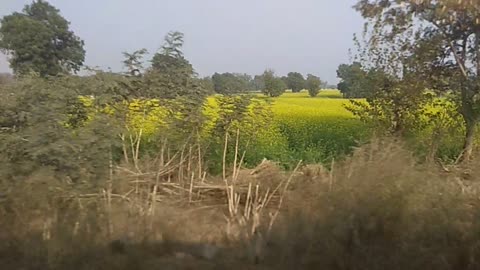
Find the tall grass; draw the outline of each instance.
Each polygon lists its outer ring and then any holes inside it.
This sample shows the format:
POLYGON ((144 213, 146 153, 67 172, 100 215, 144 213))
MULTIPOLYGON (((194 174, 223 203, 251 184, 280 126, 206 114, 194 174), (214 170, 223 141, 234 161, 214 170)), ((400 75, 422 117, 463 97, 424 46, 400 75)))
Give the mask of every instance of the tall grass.
POLYGON ((111 178, 105 180, 104 188, 98 190, 80 189, 69 183, 56 179, 48 169, 36 173, 24 181, 1 187, 0 222, 0 269, 290 269, 480 269, 479 161, 460 168, 444 168, 427 164, 419 165, 413 155, 397 141, 377 141, 358 149, 347 160, 331 164, 331 169, 318 165, 301 166, 294 172, 283 172, 274 163, 264 162, 255 169, 245 170, 238 166, 227 173, 225 178, 213 177, 198 177, 189 172, 188 166, 179 166, 178 160, 158 167, 158 162, 142 160, 139 172, 127 166, 112 168, 111 178))

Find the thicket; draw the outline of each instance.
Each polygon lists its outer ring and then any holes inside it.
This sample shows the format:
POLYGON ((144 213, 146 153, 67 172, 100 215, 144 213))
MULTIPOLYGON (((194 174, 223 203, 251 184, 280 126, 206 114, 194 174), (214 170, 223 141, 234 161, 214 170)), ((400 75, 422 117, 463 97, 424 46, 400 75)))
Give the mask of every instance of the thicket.
MULTIPOLYGON (((319 165, 301 165, 291 172, 283 172, 272 163, 264 163, 253 170, 234 169, 221 178, 199 178, 192 176, 198 165, 192 165, 190 170, 177 159, 173 162, 142 161, 139 171, 127 166, 115 166, 99 188, 84 191, 71 183, 57 178, 54 171, 44 168, 24 179, 2 186, 0 232, 0 266, 5 269, 166 269, 216 269, 220 268, 247 269, 449 269, 478 269, 479 255, 478 164, 474 163, 467 167, 438 167, 430 165, 419 165, 411 153, 396 142, 385 140, 375 142, 356 150, 353 156, 342 162, 332 164, 329 169, 319 165)), ((82 175, 80 183, 90 180, 82 175)))

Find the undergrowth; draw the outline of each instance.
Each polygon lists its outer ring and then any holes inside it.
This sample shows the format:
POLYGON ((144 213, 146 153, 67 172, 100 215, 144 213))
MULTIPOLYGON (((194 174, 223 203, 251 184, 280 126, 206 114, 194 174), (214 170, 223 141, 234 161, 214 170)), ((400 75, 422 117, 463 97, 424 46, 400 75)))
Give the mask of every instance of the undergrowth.
POLYGON ((225 269, 373 269, 480 269, 480 253, 479 171, 478 161, 458 168, 417 162, 413 154, 399 143, 386 140, 375 142, 355 150, 353 156, 328 168, 321 165, 302 165, 292 172, 284 172, 274 163, 265 161, 254 169, 230 168, 225 177, 195 177, 184 167, 183 177, 179 176, 179 167, 171 164, 160 167, 154 162, 141 161, 139 171, 127 166, 117 167, 99 189, 87 188, 83 189, 58 179, 47 168, 13 184, 2 183, 0 213, 0 269, 225 269))

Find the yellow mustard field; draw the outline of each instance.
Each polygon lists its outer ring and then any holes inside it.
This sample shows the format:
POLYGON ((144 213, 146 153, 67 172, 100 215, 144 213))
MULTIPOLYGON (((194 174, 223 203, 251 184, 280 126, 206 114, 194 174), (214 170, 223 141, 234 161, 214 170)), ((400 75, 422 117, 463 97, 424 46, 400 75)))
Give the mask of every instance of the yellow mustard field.
MULTIPOLYGON (((244 104, 241 96, 227 96, 217 95, 208 97, 203 107, 202 123, 197 130, 206 148, 209 160, 216 164, 221 164, 225 134, 229 131, 231 148, 235 147, 235 140, 237 129, 240 134, 240 152, 245 154, 245 165, 254 166, 266 158, 289 166, 301 160, 307 163, 327 162, 343 157, 351 152, 354 147, 359 145, 371 138, 371 129, 344 107, 350 104, 349 99, 344 99, 338 90, 322 90, 316 98, 310 97, 306 91, 298 93, 287 92, 276 98, 267 98, 261 95, 254 97, 244 104), (223 126, 229 122, 230 127, 223 126)), ((427 110, 417 121, 417 125, 407 137, 416 152, 426 154, 436 146, 439 157, 454 158, 462 145, 463 131, 461 117, 452 118, 451 110, 455 111, 453 104, 447 100, 441 99, 428 105, 427 110), (428 144, 433 140, 439 145, 428 144)), ((160 106, 158 100, 135 100, 128 104, 128 111, 126 115, 126 128, 135 134, 141 134, 144 146, 148 148, 155 144, 158 139, 174 135, 182 130, 174 123, 188 117, 181 112, 182 102, 175 100, 163 101, 166 107, 160 106)), ((91 100, 83 98, 82 102, 88 107, 92 107, 91 100)), ((229 153, 228 158, 233 159, 233 153, 229 153)), ((90 117, 99 112, 91 111, 90 117)), ((154 153, 156 149, 144 149, 154 153)))
MULTIPOLYGON (((357 145, 368 137, 368 128, 343 107, 350 101, 342 98, 338 90, 322 90, 318 97, 312 98, 306 92, 294 93, 288 92, 277 98, 271 99, 261 96, 251 99, 247 107, 241 109, 241 96, 212 96, 207 99, 203 107, 203 123, 199 131, 203 141, 208 144, 210 160, 220 161, 224 142, 221 125, 229 118, 235 119, 231 124, 230 132, 240 131, 240 146, 245 152, 245 164, 253 166, 265 158, 289 165, 302 160, 309 163, 318 162, 326 162, 350 152, 353 146, 357 145)), ((128 104, 128 111, 126 115, 126 121, 127 129, 135 134, 141 134, 144 142, 154 142, 158 137, 159 133, 170 133, 169 123, 183 117, 169 109, 158 105, 158 100, 135 100, 128 104)), ((91 100, 83 97, 82 102, 88 107, 92 107, 91 100)), ((170 108, 177 108, 182 105, 171 100, 170 108)), ((97 114, 92 111, 90 115, 97 114)))
POLYGON ((311 162, 320 162, 329 160, 332 158, 349 152, 353 146, 368 138, 369 134, 367 126, 354 117, 352 113, 345 109, 344 105, 346 105, 349 101, 343 98, 338 90, 322 90, 318 96, 314 98, 309 97, 308 92, 292 93, 286 93, 278 98, 274 99, 273 108, 276 122, 283 136, 285 136, 288 142, 288 147, 293 159, 301 159, 311 162))

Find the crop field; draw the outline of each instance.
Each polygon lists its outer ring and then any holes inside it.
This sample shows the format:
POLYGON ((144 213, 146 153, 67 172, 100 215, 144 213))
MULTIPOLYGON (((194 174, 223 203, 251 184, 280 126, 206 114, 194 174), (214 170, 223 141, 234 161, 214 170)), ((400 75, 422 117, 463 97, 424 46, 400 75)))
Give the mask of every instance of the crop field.
POLYGON ((353 146, 367 138, 369 133, 367 126, 354 117, 344 106, 349 101, 343 98, 338 90, 322 90, 318 96, 314 98, 309 97, 307 92, 293 93, 287 93, 275 99, 273 107, 276 122, 279 127, 282 134, 286 137, 290 154, 292 159, 302 159, 309 162, 324 162, 332 158, 349 152, 353 146))
MULTIPOLYGON (((255 98, 247 111, 245 111, 233 130, 239 129, 244 139, 240 144, 241 149, 246 151, 245 162, 246 166, 254 166, 265 158, 287 165, 291 165, 301 160, 307 163, 328 163, 334 158, 339 158, 351 152, 352 147, 360 144, 369 138, 369 130, 366 125, 356 118, 343 106, 349 102, 341 96, 338 90, 322 90, 317 97, 311 98, 307 92, 294 93, 288 92, 277 98, 271 99, 272 103, 271 108, 264 97, 255 98), (273 113, 273 119, 269 120, 270 111, 273 113), (249 147, 243 148, 247 143, 249 147)), ((223 139, 218 137, 223 135, 215 134, 215 127, 226 117, 237 110, 234 104, 238 97, 211 96, 207 101, 204 112, 205 121, 201 133, 204 141, 209 142, 210 154, 209 159, 214 160, 213 164, 221 164, 221 156, 223 149, 223 139), (219 104, 231 104, 225 106, 219 104)), ((149 107, 148 102, 144 104, 131 103, 130 108, 129 125, 132 130, 141 131, 145 139, 151 138, 155 140, 154 134, 166 129, 165 123, 169 122, 165 110, 159 107, 149 108, 146 115, 143 107, 149 107)))
MULTIPOLYGON (((306 163, 329 163, 333 159, 339 159, 351 153, 353 147, 361 145, 370 139, 372 129, 345 108, 350 100, 342 98, 338 90, 322 90, 317 97, 311 98, 307 92, 293 93, 288 91, 279 97, 273 99, 260 96, 253 98, 247 108, 242 109, 242 98, 238 96, 224 96, 218 95, 209 97, 203 111, 203 123, 200 130, 201 140, 208 149, 207 154, 211 164, 221 164, 224 146, 225 136, 220 130, 226 130, 222 125, 232 119, 238 119, 231 122, 227 160, 232 162, 235 145, 236 130, 241 134, 239 146, 241 153, 245 152, 244 164, 249 167, 253 167, 265 158, 290 167, 301 159, 306 163)), ((436 147, 439 156, 449 160, 454 159, 460 150, 464 131, 460 125, 461 121, 447 116, 446 110, 455 110, 447 101, 440 100, 430 105, 424 116, 417 120, 418 127, 413 128, 406 138, 414 151, 422 156, 436 147), (435 141, 437 146, 428 142, 435 141)), ((160 137, 171 136, 176 133, 175 124, 170 129, 168 124, 184 117, 178 114, 169 114, 167 108, 153 106, 154 101, 132 102, 129 107, 130 112, 127 117, 129 129, 136 134, 141 134, 145 152, 156 152, 150 148, 160 137)), ((213 171, 218 173, 221 168, 217 165, 213 171)), ((83 101, 88 106, 89 102, 83 101)))

